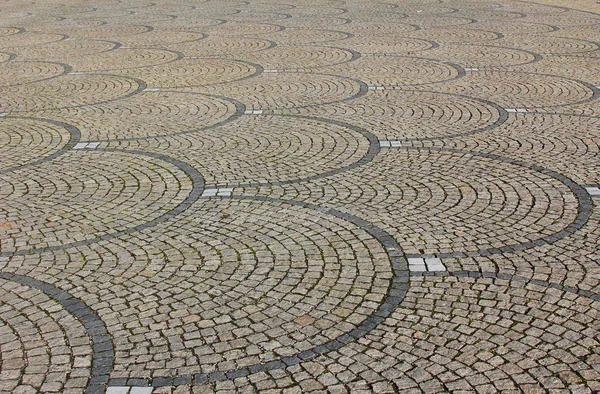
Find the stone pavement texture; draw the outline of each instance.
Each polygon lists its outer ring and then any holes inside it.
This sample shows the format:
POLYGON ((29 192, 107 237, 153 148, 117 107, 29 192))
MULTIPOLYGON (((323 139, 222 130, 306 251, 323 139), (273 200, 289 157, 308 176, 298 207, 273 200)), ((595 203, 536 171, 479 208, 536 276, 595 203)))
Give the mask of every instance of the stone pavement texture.
POLYGON ((600 6, 596 1, 438 0, 27 0, 0 0, 0 393, 130 394, 175 393, 599 393, 600 384, 600 6))

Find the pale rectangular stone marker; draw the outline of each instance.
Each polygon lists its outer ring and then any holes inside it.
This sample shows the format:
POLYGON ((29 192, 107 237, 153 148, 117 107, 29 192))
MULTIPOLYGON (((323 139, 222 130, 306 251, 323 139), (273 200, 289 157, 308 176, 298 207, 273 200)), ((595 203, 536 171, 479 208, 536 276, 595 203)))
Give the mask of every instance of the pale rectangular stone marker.
POLYGON ((249 115, 259 115, 263 113, 263 111, 261 110, 247 110, 243 113, 249 115))
POLYGON ((153 390, 153 387, 132 387, 129 394, 152 394, 153 390))
POLYGON ((513 113, 526 113, 528 112, 527 109, 521 108, 505 108, 506 112, 513 113))
POLYGON ((113 387, 108 387, 106 391, 106 394, 128 394, 129 392, 130 387, 120 386, 117 386, 113 387))
POLYGON ((380 143, 380 147, 385 148, 393 148, 402 147, 402 145, 400 141, 390 140, 380 140, 379 143, 380 143))
POLYGON ((422 258, 408 258, 409 268, 410 271, 415 272, 422 272, 427 271, 424 259, 422 258))
POLYGON ((475 71, 479 71, 479 68, 473 67, 469 67, 471 68, 464 68, 465 71, 469 71, 471 72, 475 71))
POLYGON ((586 187, 587 192, 592 196, 600 196, 600 188, 596 187, 586 187))
POLYGON ((209 197, 222 196, 220 197, 227 196, 231 196, 232 194, 233 188, 208 188, 203 191, 202 196, 203 197, 209 197))
POLYGON ((446 267, 444 266, 439 258, 432 257, 430 258, 425 258, 425 262, 427 266, 428 271, 446 271, 446 267))
POLYGON ((72 148, 77 150, 80 149, 84 149, 87 145, 87 143, 78 143, 72 148))
POLYGON ((76 150, 83 149, 94 149, 98 147, 100 143, 101 142, 81 142, 79 143, 78 143, 72 148, 76 150))
POLYGON ((372 91, 385 90, 385 87, 381 86, 368 86, 368 90, 372 91))

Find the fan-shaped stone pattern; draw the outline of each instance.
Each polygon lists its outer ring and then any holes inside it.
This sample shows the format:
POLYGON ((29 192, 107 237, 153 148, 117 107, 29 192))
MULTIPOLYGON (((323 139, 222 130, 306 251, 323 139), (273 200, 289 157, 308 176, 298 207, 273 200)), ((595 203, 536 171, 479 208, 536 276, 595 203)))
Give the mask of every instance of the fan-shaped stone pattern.
POLYGON ((114 73, 138 78, 145 81, 147 85, 153 88, 181 88, 199 86, 205 86, 217 84, 233 82, 253 76, 258 72, 257 67, 249 63, 243 61, 213 58, 204 58, 200 59, 183 59, 165 64, 148 67, 143 67, 114 72, 114 73))
POLYGON ((0 63, 3 63, 11 60, 12 59, 12 55, 10 53, 4 52, 0 52, 0 63))
POLYGON ((193 32, 188 32, 170 31, 166 29, 162 29, 158 30, 153 30, 152 32, 120 38, 120 43, 124 46, 136 48, 157 48, 168 49, 173 44, 180 44, 192 42, 204 38, 201 34, 193 32))
MULTIPOLYGON (((455 27, 451 28, 434 28, 414 31, 406 34, 406 36, 432 41, 439 43, 481 44, 490 41, 498 40, 501 36, 499 32, 485 30, 476 28, 466 29, 463 27, 455 27)), ((452 57, 440 57, 440 59, 455 59, 452 57)))
POLYGON ((395 23, 391 25, 384 22, 361 21, 351 21, 351 23, 338 27, 337 30, 344 31, 359 36, 363 35, 364 36, 404 36, 408 35, 407 32, 415 32, 416 27, 407 23, 395 23))
POLYGON ((196 91, 222 95, 233 98, 245 104, 248 109, 262 110, 299 107, 308 105, 323 104, 350 99, 361 93, 361 84, 357 81, 333 75, 325 74, 279 72, 277 73, 266 73, 250 79, 241 81, 200 88, 192 88, 196 91))
POLYGON ((273 43, 267 39, 243 37, 210 37, 197 41, 181 44, 177 44, 169 45, 170 49, 183 53, 187 56, 205 57, 229 55, 236 56, 242 54, 255 52, 267 49, 272 47, 273 43))
POLYGON ((347 31, 346 26, 348 20, 343 13, 340 17, 330 16, 295 16, 292 18, 278 21, 277 24, 282 25, 287 27, 304 28, 332 29, 340 31, 347 31))
POLYGON ((507 37, 502 40, 495 42, 494 44, 511 47, 519 48, 542 54, 551 54, 555 55, 564 54, 577 54, 592 53, 597 55, 600 48, 598 44, 585 40, 570 38, 564 38, 559 36, 537 35, 533 35, 524 40, 519 37, 507 37))
MULTIPOLYGON (((176 218, 150 229, 97 245, 94 251, 82 249, 88 263, 77 275, 85 274, 90 294, 88 304, 100 303, 99 314, 112 316, 107 326, 114 339, 116 359, 113 377, 139 377, 139 367, 152 377, 160 377, 165 371, 174 376, 198 372, 223 371, 280 359, 320 345, 353 329, 375 311, 387 293, 392 277, 389 259, 382 246, 364 230, 348 222, 324 213, 281 203, 211 199, 194 205, 176 218), (149 337, 158 333, 168 341, 160 344, 149 337), (124 309, 112 306, 124 299, 128 301, 124 309), (129 329, 133 324, 140 336, 132 336, 129 329), (126 362, 133 356, 142 364, 126 362), (112 269, 92 269, 99 264, 112 269), (149 238, 154 240, 152 246, 143 240, 149 238), (171 326, 177 321, 182 330, 171 326), (131 251, 131 258, 125 256, 124 251, 131 251)), ((66 252, 73 258, 80 255, 74 248, 66 252)))
POLYGON ((501 9, 493 9, 489 10, 479 9, 462 9, 456 14, 464 17, 473 19, 477 21, 493 21, 504 20, 511 21, 518 20, 522 18, 526 17, 526 14, 518 11, 512 11, 501 9))
MULTIPOLYGON (((525 162, 531 160, 531 152, 535 152, 535 163, 564 175, 582 185, 597 183, 600 179, 597 174, 600 173, 600 118, 595 118, 531 113, 527 114, 510 115, 506 122, 489 132, 472 137, 459 138, 451 140, 438 141, 434 145, 457 149, 462 149, 495 154, 525 162)), ((429 146, 434 144, 414 142, 410 144, 415 146, 422 145, 429 146)))
POLYGON ((560 55, 546 56, 539 62, 519 68, 519 71, 539 73, 542 74, 549 74, 561 76, 568 78, 572 78, 584 81, 596 86, 600 85, 600 51, 593 56, 567 55, 560 55))
POLYGON ((278 189, 259 191, 277 197, 306 199, 311 202, 349 211, 377 224, 395 237, 407 254, 433 254, 463 252, 474 252, 530 242, 560 232, 572 223, 578 215, 578 200, 567 186, 550 176, 504 161, 466 154, 422 150, 391 150, 385 149, 370 163, 359 168, 304 186, 291 185, 278 189))
POLYGON ((183 172, 173 165, 164 163, 159 160, 119 153, 75 151, 50 162, 0 175, 1 190, 0 201, 3 209, 0 213, 0 222, 8 224, 0 228, 0 237, 3 241, 1 252, 6 253, 72 244, 81 241, 97 240, 102 236, 142 225, 163 215, 174 208, 186 198, 189 193, 191 181, 183 172))
POLYGON ((83 393, 90 378, 90 371, 92 364, 92 347, 86 331, 82 323, 62 308, 57 302, 35 289, 6 280, 0 279, 0 361, 0 380, 4 391, 16 393, 45 392, 63 392, 83 393))
POLYGON ((0 171, 34 162, 50 155, 54 153, 64 146, 71 138, 69 131, 60 126, 39 120, 33 119, 11 118, 0 118, 0 156, 2 159, 0 162, 0 171))
POLYGON ((583 103, 587 103, 595 98, 595 92, 591 87, 580 82, 580 81, 552 75, 515 72, 491 71, 481 71, 469 73, 463 78, 443 84, 436 84, 428 85, 427 89, 463 94, 468 96, 484 98, 506 108, 533 108, 560 107, 583 103))
POLYGON ((596 25, 582 26, 561 27, 559 31, 559 35, 563 38, 569 38, 581 40, 590 40, 590 39, 598 41, 598 37, 600 37, 600 24, 594 24, 596 25))
POLYGON ((277 47, 262 51, 244 55, 242 59, 260 64, 266 70, 303 70, 316 69, 348 62, 353 60, 353 53, 347 49, 322 46, 277 46, 277 47))
POLYGON ((374 134, 381 140, 404 140, 454 137, 466 133, 470 134, 484 131, 492 128, 501 123, 502 109, 489 103, 461 96, 417 91, 383 90, 385 91, 373 91, 362 97, 351 101, 328 105, 286 110, 281 112, 324 117, 344 121, 363 128, 374 134))
POLYGON ((91 27, 84 29, 78 30, 72 37, 79 39, 93 39, 116 40, 126 37, 143 34, 152 30, 150 27, 143 25, 128 24, 124 25, 114 25, 110 24, 96 27, 91 27))
MULTIPOLYGON (((517 39, 520 37, 522 39, 521 43, 524 41, 529 39, 532 34, 536 36, 542 33, 549 33, 554 31, 556 29, 551 25, 537 21, 536 23, 526 22, 519 19, 513 20, 501 20, 503 21, 489 20, 477 21, 477 23, 472 25, 464 26, 465 30, 478 29, 500 33, 506 37, 517 39)), ((517 48, 521 48, 520 44, 515 47, 517 48)))
POLYGON ((65 75, 51 80, 31 83, 22 86, 4 87, 0 88, 0 112, 14 112, 37 111, 83 106, 116 100, 138 92, 141 87, 135 79, 110 75, 83 75, 65 75))
POLYGON ((399 5, 399 7, 395 8, 395 11, 405 14, 407 16, 412 17, 417 16, 421 17, 428 16, 438 16, 452 14, 456 13, 456 9, 452 7, 448 6, 443 6, 439 4, 440 3, 436 4, 432 3, 424 3, 416 4, 418 3, 408 4, 404 3, 399 5))
POLYGON ((485 44, 447 44, 419 54, 422 57, 429 57, 433 59, 453 59, 451 60, 464 68, 474 68, 478 69, 486 67, 510 67, 519 66, 535 62, 539 59, 540 55, 530 52, 508 47, 502 47, 485 44))
POLYGON ((272 33, 282 30, 284 28, 278 24, 266 23, 255 23, 231 22, 227 22, 225 23, 208 27, 202 29, 202 33, 207 34, 211 37, 250 37, 271 36, 272 33))
POLYGON ((462 26, 467 26, 476 23, 473 19, 468 18, 464 17, 447 15, 435 16, 422 16, 410 17, 402 20, 402 23, 408 23, 417 26, 422 29, 439 28, 444 28, 462 26))
POLYGON ((285 389, 298 379, 308 382, 317 382, 316 387, 332 387, 327 383, 335 370, 336 386, 350 391, 387 392, 429 392, 462 391, 505 393, 517 391, 543 392, 553 390, 576 391, 589 391, 589 387, 599 387, 600 381, 596 367, 600 358, 598 347, 599 306, 597 301, 543 285, 527 284, 521 281, 490 278, 450 277, 413 278, 410 289, 403 303, 388 319, 359 342, 350 344, 343 349, 287 369, 287 373, 250 384, 248 388, 262 387, 281 382, 278 387, 285 389))
POLYGON ((95 141, 111 139, 130 139, 172 135, 207 128, 226 121, 236 114, 236 108, 234 104, 223 99, 197 94, 170 92, 144 92, 124 100, 98 105, 43 112, 41 115, 60 120, 75 125, 81 130, 83 141, 95 141))
POLYGON ((370 85, 387 87, 427 85, 452 80, 459 77, 459 71, 453 66, 434 60, 412 57, 390 56, 365 56, 353 62, 331 67, 323 71, 333 74, 348 76, 362 81, 370 85))
POLYGON ((21 29, 14 27, 0 27, 0 37, 3 37, 13 35, 18 33, 22 30, 21 29))
POLYGON ((349 48, 348 43, 349 34, 342 31, 319 29, 305 29, 287 28, 287 29, 269 34, 269 39, 280 45, 303 45, 322 44, 326 43, 330 45, 334 45, 339 44, 349 48))
POLYGON ((112 50, 118 47, 120 43, 102 40, 96 40, 79 39, 75 40, 64 40, 41 46, 35 46, 19 48, 15 50, 19 59, 30 60, 56 62, 67 64, 71 63, 71 59, 93 55, 112 50))
POLYGON ((242 11, 238 13, 232 13, 226 16, 227 20, 232 22, 253 23, 268 23, 277 24, 281 21, 289 18, 289 14, 282 12, 262 12, 242 11))
POLYGON ((66 70, 65 66, 56 63, 38 62, 32 62, 12 61, 0 65, 0 87, 20 85, 31 82, 50 79, 63 74, 66 70))
MULTIPOLYGON (((224 185, 289 182, 316 176, 335 171, 360 161, 370 151, 370 144, 366 137, 356 131, 344 126, 316 119, 282 116, 244 116, 221 126, 206 130, 199 134, 187 136, 190 144, 179 149, 172 148, 172 156, 189 162, 202 173, 207 185, 224 185), (208 151, 212 153, 208 155, 202 153, 208 151), (238 130, 245 130, 242 135, 238 130)), ((162 146, 144 145, 143 141, 140 146, 144 149, 160 152, 162 146)))
POLYGON ((366 36, 355 36, 346 40, 340 44, 347 48, 354 50, 361 53, 388 54, 420 54, 420 52, 433 48, 437 45, 435 42, 416 38, 392 36, 380 36, 376 37, 366 36))
POLYGON ((122 47, 115 50, 93 55, 71 59, 71 63, 75 71, 82 71, 86 72, 97 71, 101 71, 108 72, 118 70, 125 70, 134 68, 149 67, 169 63, 178 60, 180 57, 176 52, 156 49, 144 49, 124 48, 122 47))
MULTIPOLYGON (((544 22, 554 26, 562 27, 581 26, 597 25, 598 21, 597 16, 587 13, 572 11, 569 12, 544 15, 543 18, 544 22)), ((540 17, 537 15, 529 15, 519 20, 528 23, 534 23, 538 21, 540 17)))
POLYGON ((66 37, 60 34, 41 33, 35 32, 23 31, 23 32, 2 37, 2 41, 0 43, 0 50, 13 51, 23 47, 42 45, 62 40, 66 37))

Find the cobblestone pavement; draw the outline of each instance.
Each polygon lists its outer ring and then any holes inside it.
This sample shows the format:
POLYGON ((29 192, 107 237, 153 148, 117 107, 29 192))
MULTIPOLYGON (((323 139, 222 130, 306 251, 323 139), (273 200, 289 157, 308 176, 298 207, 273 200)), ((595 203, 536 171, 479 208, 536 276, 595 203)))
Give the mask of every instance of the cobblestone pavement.
POLYGON ((191 393, 600 393, 600 6, 595 1, 439 0, 111 0, 0 0, 0 393, 176 394, 191 393))

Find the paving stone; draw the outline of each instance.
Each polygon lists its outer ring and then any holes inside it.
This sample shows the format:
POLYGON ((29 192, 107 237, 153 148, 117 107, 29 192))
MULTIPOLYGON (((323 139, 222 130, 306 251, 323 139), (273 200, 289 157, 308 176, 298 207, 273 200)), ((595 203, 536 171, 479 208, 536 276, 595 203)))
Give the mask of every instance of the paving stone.
POLYGON ((272 2, 173 2, 138 0, 92 3, 2 0, 0 6, 0 346, 2 350, 0 391, 15 393, 53 392, 60 393, 413 393, 593 393, 599 391, 600 215, 596 198, 600 195, 600 80, 598 6, 593 0, 504 1, 500 4, 459 0, 374 2, 309 0, 292 4, 272 2))

